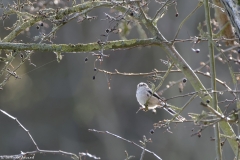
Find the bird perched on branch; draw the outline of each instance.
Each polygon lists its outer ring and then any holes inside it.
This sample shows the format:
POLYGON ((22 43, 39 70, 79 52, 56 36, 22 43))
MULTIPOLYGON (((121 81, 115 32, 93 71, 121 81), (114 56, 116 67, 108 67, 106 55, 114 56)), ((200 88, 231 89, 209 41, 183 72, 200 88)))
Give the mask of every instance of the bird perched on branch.
MULTIPOLYGON (((168 107, 171 105, 169 105, 165 102, 163 100, 156 92, 153 93, 152 89, 145 83, 142 82, 137 85, 136 96, 137 100, 142 107, 143 108, 151 110, 155 110, 157 108, 162 108, 172 115, 173 116, 174 116, 178 113, 172 109, 168 107)), ((176 119, 180 121, 184 121, 185 119, 185 118, 179 115, 175 117, 177 118, 176 119)))

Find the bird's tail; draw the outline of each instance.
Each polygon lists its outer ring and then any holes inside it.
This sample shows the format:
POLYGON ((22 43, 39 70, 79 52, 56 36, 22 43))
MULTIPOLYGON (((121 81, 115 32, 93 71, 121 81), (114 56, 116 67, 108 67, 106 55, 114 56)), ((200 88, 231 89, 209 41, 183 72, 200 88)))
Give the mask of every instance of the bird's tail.
POLYGON ((178 115, 176 117, 176 113, 177 115, 177 112, 170 108, 164 107, 163 106, 164 110, 165 110, 173 116, 175 116, 176 119, 182 122, 186 120, 185 118, 180 115, 178 115))

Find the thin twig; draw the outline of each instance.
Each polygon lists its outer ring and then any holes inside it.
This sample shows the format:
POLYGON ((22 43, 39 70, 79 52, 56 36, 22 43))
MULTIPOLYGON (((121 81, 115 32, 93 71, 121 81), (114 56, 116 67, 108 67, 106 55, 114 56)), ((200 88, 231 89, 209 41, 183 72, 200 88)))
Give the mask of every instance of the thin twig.
MULTIPOLYGON (((174 96, 166 99, 164 100, 166 101, 177 98, 189 96, 197 94, 199 91, 195 91, 197 92, 191 92, 186 94, 174 96)), ((205 90, 204 89, 204 91, 205 91, 205 90)))
MULTIPOLYGON (((218 123, 224 119, 221 118, 219 118, 214 121, 211 120, 211 121, 200 120, 203 122, 208 122, 208 125, 201 125, 201 129, 196 133, 193 133, 191 136, 197 135, 200 131, 201 132, 208 127, 211 126, 216 125, 214 124, 218 123)), ((225 135, 220 135, 223 136, 226 138, 231 139, 235 141, 236 141, 237 138, 236 135, 231 136, 225 135), (235 138, 236 139, 233 138, 234 136, 235 138)), ((234 111, 224 116, 227 117, 228 117, 232 115, 233 114, 234 114, 240 110, 238 109, 239 110, 234 110, 234 111)), ((229 120, 228 120, 229 122, 231 121, 229 120)))
POLYGON ((155 88, 154 92, 158 90, 160 88, 164 81, 167 77, 169 73, 170 73, 172 68, 174 67, 174 63, 170 63, 172 64, 168 67, 168 69, 162 78, 160 82, 156 88, 155 88))
POLYGON ((18 119, 12 116, 5 111, 4 111, 0 109, 1 112, 6 115, 10 118, 16 121, 22 129, 26 132, 27 132, 28 135, 35 146, 37 151, 38 149, 39 151, 39 149, 35 141, 28 130, 18 121, 18 119))
MULTIPOLYGON (((180 110, 181 111, 177 112, 169 122, 172 122, 177 116, 181 114, 181 113, 191 102, 193 100, 197 97, 197 94, 194 94, 185 104, 180 110)), ((184 121, 185 121, 185 120, 184 119, 184 121)))
POLYGON ((226 117, 213 108, 209 105, 208 104, 204 104, 202 101, 200 104, 208 109, 218 117, 222 119, 225 119, 226 117))
MULTIPOLYGON (((151 72, 141 73, 134 73, 120 72, 116 69, 115 68, 115 72, 105 71, 107 70, 98 69, 99 72, 101 72, 111 75, 115 75, 132 76, 148 76, 155 75, 161 73, 165 73, 168 71, 160 71, 155 69, 151 72)), ((236 93, 227 85, 227 83, 220 80, 216 78, 216 81, 222 85, 227 88, 228 92, 232 93, 232 94, 236 93)), ((211 78, 211 75, 208 74, 200 71, 199 70, 195 70, 195 73, 200 74, 209 78, 211 78)), ((173 73, 177 72, 181 72, 181 70, 172 70, 169 72, 173 73)), ((182 78, 180 79, 174 83, 172 84, 178 84, 181 80, 182 82, 182 78)), ((160 91, 163 92, 168 89, 170 88, 166 88, 160 91)), ((219 92, 221 92, 220 90, 219 92)))
POLYGON ((168 4, 168 2, 171 0, 167 0, 162 6, 162 7, 158 9, 156 13, 152 19, 152 23, 156 23, 158 20, 160 16, 159 15, 160 11, 167 5, 171 5, 169 4, 174 3, 176 2, 172 2, 168 4))
POLYGON ((145 135, 143 137, 143 150, 141 154, 140 160, 143 160, 143 158, 145 154, 146 145, 147 141, 145 135))
POLYGON ((199 2, 192 12, 186 17, 184 19, 179 26, 177 31, 173 39, 174 41, 176 39, 178 35, 180 30, 187 19, 190 18, 190 17, 196 10, 202 6, 202 2, 200 0, 199 2))
POLYGON ((22 159, 27 156, 34 156, 36 154, 58 154, 62 155, 69 156, 75 160, 79 160, 81 156, 87 156, 94 159, 100 159, 100 157, 97 157, 91 154, 87 153, 79 153, 79 156, 76 155, 76 154, 59 150, 45 150, 39 149, 38 145, 37 144, 30 133, 20 122, 16 117, 14 117, 5 111, 4 111, 0 109, 0 113, 1 112, 10 118, 16 121, 21 128, 26 132, 33 143, 35 145, 36 149, 35 151, 21 152, 20 154, 14 155, 0 155, 0 159, 22 159))
POLYGON ((145 148, 141 146, 132 141, 126 139, 119 136, 108 131, 100 131, 93 129, 88 129, 88 131, 92 132, 101 133, 105 133, 120 139, 127 142, 132 144, 140 148, 145 150, 145 151, 154 155, 157 159, 162 160, 157 154, 149 150, 145 149, 143 149, 145 148))

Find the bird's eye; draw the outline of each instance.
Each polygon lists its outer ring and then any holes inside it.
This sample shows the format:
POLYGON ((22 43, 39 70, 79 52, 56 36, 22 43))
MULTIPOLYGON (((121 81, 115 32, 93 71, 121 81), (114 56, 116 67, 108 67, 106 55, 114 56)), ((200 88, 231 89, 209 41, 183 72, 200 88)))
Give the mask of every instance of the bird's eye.
POLYGON ((139 87, 146 86, 144 83, 140 83, 139 86, 139 87))

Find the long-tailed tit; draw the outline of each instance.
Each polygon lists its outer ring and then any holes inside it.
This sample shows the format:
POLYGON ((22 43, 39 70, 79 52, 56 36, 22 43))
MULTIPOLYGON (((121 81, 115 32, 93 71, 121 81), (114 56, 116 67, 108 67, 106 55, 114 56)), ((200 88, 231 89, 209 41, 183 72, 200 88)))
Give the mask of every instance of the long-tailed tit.
MULTIPOLYGON (((177 114, 174 110, 168 107, 169 105, 163 101, 159 95, 155 92, 153 93, 152 89, 145 83, 142 82, 137 85, 136 96, 137 100, 142 107, 145 108, 146 108, 147 105, 147 108, 151 110, 155 110, 157 108, 162 108, 172 115, 173 116, 177 114)), ((175 118, 179 120, 179 121, 183 121, 186 119, 180 115, 175 118)))

